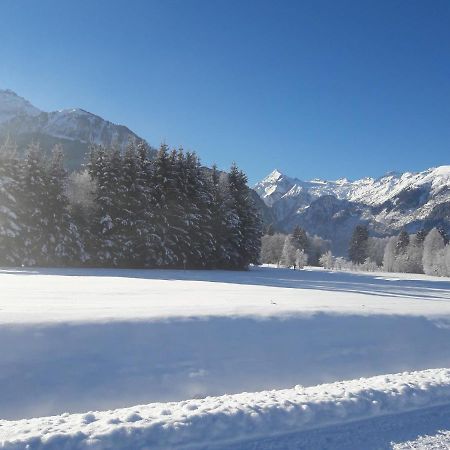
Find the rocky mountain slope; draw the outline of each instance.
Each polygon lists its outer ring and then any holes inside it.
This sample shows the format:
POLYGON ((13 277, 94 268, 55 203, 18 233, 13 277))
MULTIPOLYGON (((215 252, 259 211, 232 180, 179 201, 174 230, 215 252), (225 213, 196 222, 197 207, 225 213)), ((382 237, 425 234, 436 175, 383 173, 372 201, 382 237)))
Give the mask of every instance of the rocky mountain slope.
POLYGON ((387 235, 395 233, 404 228, 411 232, 435 226, 442 226, 450 231, 450 166, 442 166, 415 173, 389 173, 379 178, 365 178, 353 181, 344 178, 334 181, 315 179, 308 182, 289 177, 275 170, 255 186, 256 191, 275 216, 275 226, 282 231, 291 231, 295 225, 300 225, 309 232, 331 240, 333 248, 337 253, 345 253, 346 246, 354 226, 359 223, 367 224, 373 235, 387 235))
POLYGON ((10 90, 0 90, 0 142, 8 136, 16 142, 20 149, 25 148, 31 141, 40 142, 42 148, 50 148, 57 143, 62 144, 66 155, 68 167, 77 167, 83 162, 84 156, 90 144, 98 144, 106 146, 117 146, 123 149, 131 139, 142 139, 125 126, 112 123, 96 115, 81 109, 67 109, 50 112, 44 112, 34 106, 28 101, 10 90))

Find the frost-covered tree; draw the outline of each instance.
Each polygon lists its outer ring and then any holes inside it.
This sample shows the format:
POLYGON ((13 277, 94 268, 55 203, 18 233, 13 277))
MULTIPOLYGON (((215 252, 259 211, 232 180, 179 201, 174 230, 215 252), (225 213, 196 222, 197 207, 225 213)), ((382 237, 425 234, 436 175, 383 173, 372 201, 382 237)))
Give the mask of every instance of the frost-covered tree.
POLYGON ((303 269, 308 262, 308 256, 304 250, 302 249, 296 249, 295 256, 295 263, 298 268, 299 269, 303 269))
POLYGON ((261 262, 267 264, 275 264, 279 265, 281 260, 282 253, 286 236, 280 233, 276 233, 272 235, 265 234, 267 235, 262 236, 261 243, 261 262))
POLYGON ((367 254, 369 258, 373 261, 379 266, 383 265, 383 260, 384 256, 385 248, 389 239, 387 238, 369 237, 367 244, 367 254))
POLYGON ((444 260, 446 271, 446 276, 450 277, 450 244, 447 244, 445 248, 444 255, 444 260))
POLYGON ((291 235, 286 235, 284 243, 281 258, 281 264, 285 267, 289 267, 294 266, 295 263, 296 265, 296 253, 297 249, 294 244, 291 235))
POLYGON ((385 271, 390 272, 394 272, 396 268, 396 260, 395 256, 396 242, 396 237, 390 237, 385 248, 383 260, 383 267, 385 271))
POLYGON ((331 252, 329 250, 326 252, 320 257, 319 262, 322 267, 328 270, 330 270, 334 268, 335 259, 334 258, 331 252))
POLYGON ((445 254, 445 246, 444 239, 439 231, 434 227, 428 234, 425 239, 423 253, 423 267, 425 274, 439 276, 445 276, 446 272, 444 256, 445 254))

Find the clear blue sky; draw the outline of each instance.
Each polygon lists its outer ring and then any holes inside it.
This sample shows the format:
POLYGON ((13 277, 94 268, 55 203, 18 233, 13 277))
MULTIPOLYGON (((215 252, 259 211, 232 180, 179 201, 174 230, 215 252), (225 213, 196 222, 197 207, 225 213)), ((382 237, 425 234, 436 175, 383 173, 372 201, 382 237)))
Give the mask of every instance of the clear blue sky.
POLYGON ((305 179, 317 177, 325 178, 377 176, 391 170, 420 170, 435 165, 450 164, 450 0, 316 0, 306 1, 271 0, 162 0, 158 1, 66 0, 0 0, 0 88, 11 88, 44 110, 80 107, 127 126, 154 145, 164 140, 170 145, 196 150, 206 165, 216 161, 221 168, 227 168, 234 159, 254 183, 274 168, 305 179))

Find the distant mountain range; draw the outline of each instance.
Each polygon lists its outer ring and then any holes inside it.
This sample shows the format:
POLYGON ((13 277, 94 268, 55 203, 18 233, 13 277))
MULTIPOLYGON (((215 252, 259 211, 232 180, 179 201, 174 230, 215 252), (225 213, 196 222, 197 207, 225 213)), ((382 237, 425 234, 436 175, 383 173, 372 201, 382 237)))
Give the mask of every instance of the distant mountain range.
POLYGON ((291 231, 296 224, 304 227, 307 231, 332 241, 332 248, 336 254, 345 254, 350 236, 355 225, 362 223, 368 226, 372 235, 384 236, 396 233, 403 228, 410 232, 414 232, 422 228, 430 228, 434 226, 441 226, 450 231, 450 166, 442 166, 415 173, 389 173, 379 178, 365 178, 353 181, 344 178, 334 181, 315 179, 308 182, 289 177, 275 170, 260 182, 256 184, 254 188, 271 212, 274 219, 274 226, 282 231, 291 231))
POLYGON ((126 146, 130 139, 142 139, 125 126, 112 123, 96 115, 78 108, 61 110, 50 112, 45 112, 32 105, 29 101, 21 97, 9 89, 0 91, 0 141, 4 140, 8 136, 15 141, 21 151, 32 141, 39 142, 43 148, 47 149, 58 143, 63 145, 68 167, 72 168, 79 167, 83 161, 90 144, 98 144, 106 146, 116 146, 122 149, 126 146))

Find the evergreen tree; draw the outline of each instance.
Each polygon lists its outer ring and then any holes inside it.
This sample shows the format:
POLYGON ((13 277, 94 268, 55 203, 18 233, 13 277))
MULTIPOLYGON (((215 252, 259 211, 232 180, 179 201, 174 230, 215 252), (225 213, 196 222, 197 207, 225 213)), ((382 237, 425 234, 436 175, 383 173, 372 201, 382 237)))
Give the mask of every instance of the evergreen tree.
POLYGON ((169 157, 167 145, 163 144, 160 148, 154 161, 151 181, 154 190, 152 199, 153 221, 155 232, 159 239, 155 240, 153 249, 155 266, 163 266, 172 265, 175 261, 175 256, 173 252, 172 232, 169 221, 169 209, 171 201, 170 194, 173 185, 171 161, 169 157))
POLYGON ((46 181, 46 168, 39 145, 34 143, 29 146, 25 159, 21 168, 21 173, 19 201, 21 205, 18 218, 22 226, 22 232, 21 237, 23 249, 23 257, 22 264, 28 266, 48 264, 49 258, 49 252, 47 236, 47 228, 49 224, 49 218, 45 215, 47 198, 46 181))
POLYGON ((95 199, 95 215, 92 222, 93 231, 95 238, 93 245, 92 253, 95 257, 96 263, 102 266, 117 266, 124 257, 123 248, 123 241, 124 237, 121 233, 122 229, 119 226, 121 222, 121 213, 120 209, 121 203, 121 167, 122 163, 120 153, 117 149, 107 150, 100 147, 93 147, 91 151, 88 168, 91 176, 96 181, 97 187, 95 199))
POLYGON ((261 229, 262 223, 250 195, 246 175, 233 164, 228 175, 229 191, 233 210, 237 219, 233 235, 233 245, 235 248, 235 259, 231 264, 238 268, 246 268, 249 264, 258 262, 261 244, 261 229))
POLYGON ((17 158, 15 146, 8 139, 0 148, 0 265, 19 265, 22 261, 22 245, 23 240, 21 239, 22 225, 20 221, 20 217, 19 210, 21 206, 19 202, 20 188, 20 171, 21 161, 17 158))
POLYGON ((230 252, 231 232, 233 228, 231 225, 232 221, 230 218, 231 213, 229 197, 227 193, 227 184, 223 179, 221 182, 221 175, 214 164, 208 182, 209 187, 208 190, 210 194, 209 203, 208 207, 210 214, 211 246, 211 253, 209 257, 211 262, 212 267, 220 268, 224 268, 230 265, 231 256, 230 252))
POLYGON ((307 234, 305 230, 299 226, 297 225, 294 229, 292 235, 293 245, 297 248, 306 252, 309 250, 309 242, 307 234))
POLYGON ((396 245, 396 254, 403 254, 405 253, 410 242, 410 239, 408 233, 404 230, 402 230, 399 234, 396 245))
POLYGON ((84 260, 84 248, 77 228, 70 214, 68 199, 66 195, 67 179, 67 173, 63 165, 63 153, 61 147, 57 146, 52 151, 51 158, 49 162, 46 180, 46 200, 44 204, 44 213, 47 225, 44 231, 47 251, 46 255, 47 259, 46 264, 53 265, 65 265, 72 262, 84 260))
POLYGON ((349 257, 352 262, 356 264, 363 264, 367 258, 368 232, 367 227, 362 225, 357 225, 354 230, 352 237, 350 241, 349 250, 349 257))

